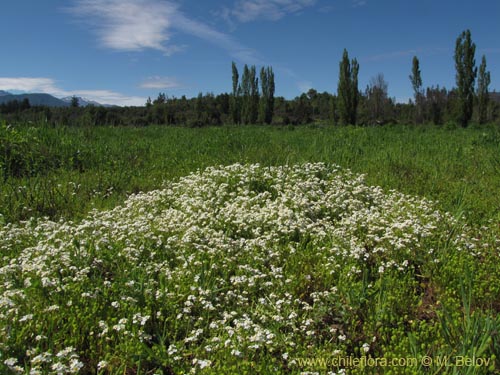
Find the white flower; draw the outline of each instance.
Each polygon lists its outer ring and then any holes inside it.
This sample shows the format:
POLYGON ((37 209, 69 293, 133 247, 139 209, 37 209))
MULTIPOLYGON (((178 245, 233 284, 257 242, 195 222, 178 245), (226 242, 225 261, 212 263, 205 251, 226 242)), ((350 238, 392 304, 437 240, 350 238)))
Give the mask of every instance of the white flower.
POLYGON ((25 315, 19 319, 19 322, 23 322, 28 321, 33 319, 33 314, 29 314, 25 315))
POLYGON ((84 364, 77 359, 76 358, 72 358, 70 362, 70 366, 69 369, 70 373, 74 373, 75 374, 79 372, 82 367, 83 369, 84 364))
POLYGON ((5 360, 4 363, 6 366, 11 367, 15 366, 17 363, 17 359, 15 358, 9 358, 5 360))

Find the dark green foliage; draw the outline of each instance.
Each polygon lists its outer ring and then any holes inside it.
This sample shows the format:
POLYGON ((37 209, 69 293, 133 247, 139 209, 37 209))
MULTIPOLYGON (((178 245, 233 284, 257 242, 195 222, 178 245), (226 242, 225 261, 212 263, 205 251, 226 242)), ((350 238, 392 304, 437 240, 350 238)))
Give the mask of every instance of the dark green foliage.
POLYGON ((160 105, 165 103, 167 99, 167 97, 165 93, 159 93, 157 99, 154 100, 153 104, 158 105, 160 105))
MULTIPOLYGON (((47 107, 31 106, 27 103, 14 101, 0 105, 0 118, 11 124, 38 123, 56 126, 62 125, 67 126, 144 126, 153 125, 204 126, 226 124, 235 124, 232 111, 233 95, 224 93, 216 96, 210 93, 192 99, 169 97, 163 94, 157 99, 143 107, 101 107, 91 106, 75 108, 67 107, 47 107), (203 108, 205 122, 201 125, 197 112, 197 108, 203 108), (204 103, 200 107, 200 100, 204 103)), ((324 124, 340 124, 339 99, 328 92, 319 93, 312 89, 301 101, 299 97, 288 100, 282 97, 274 97, 273 106, 272 124, 277 125, 317 123, 324 124), (297 107, 305 105, 310 107, 310 116, 297 116, 303 109, 297 107)), ((446 89, 432 87, 427 89, 423 97, 422 122, 441 124, 455 121, 458 98, 456 90, 447 91, 446 89)), ((391 100, 385 100, 385 110, 390 121, 401 124, 407 124, 414 121, 414 105, 406 103, 395 103, 391 100)), ((500 102, 498 93, 490 92, 487 108, 487 122, 500 121, 500 102)), ((358 113, 356 121, 358 125, 372 125, 368 103, 368 98, 364 95, 359 95, 358 113)), ((238 103, 242 102, 242 97, 238 96, 238 103)))
POLYGON ((343 57, 340 63, 339 78, 337 93, 338 99, 338 107, 341 124, 356 124, 357 107, 359 102, 358 81, 359 64, 355 58, 350 62, 347 50, 344 48, 343 57))
POLYGON ((409 77, 412 83, 412 85, 415 95, 416 98, 417 94, 421 92, 422 82, 421 73, 417 56, 414 56, 412 62, 412 73, 409 77))
POLYGON ((330 116, 330 123, 334 125, 336 125, 337 124, 339 119, 338 116, 338 112, 336 104, 336 99, 333 95, 329 98, 330 116))
POLYGON ((4 114, 6 114, 19 113, 27 110, 31 108, 30 102, 26 97, 25 99, 21 101, 15 100, 8 102, 0 104, 0 112, 4 114))
POLYGON ((231 112, 231 117, 234 124, 239 124, 241 121, 241 92, 242 90, 239 84, 239 75, 238 70, 235 63, 232 61, 232 92, 230 104, 231 112))
POLYGON ((366 90, 366 100, 365 104, 368 111, 369 124, 383 124, 387 122, 391 116, 391 103, 388 97, 388 85, 384 78, 383 74, 379 73, 378 75, 372 78, 369 85, 366 90))
POLYGON ((426 95, 426 99, 427 109, 426 118, 428 122, 431 122, 436 125, 441 125, 444 123, 444 119, 446 107, 446 104, 448 100, 448 91, 444 88, 440 88, 439 86, 435 87, 427 88, 426 95))
POLYGON ((305 124, 311 122, 313 112, 313 108, 310 100, 306 94, 302 94, 301 96, 295 99, 295 110, 293 115, 293 119, 292 124, 305 124))
POLYGON ((412 62, 412 73, 409 77, 414 91, 415 107, 416 107, 415 114, 415 123, 421 123, 423 119, 422 120, 423 104, 423 97, 422 82, 421 73, 417 56, 414 56, 412 62))
POLYGON ((274 96, 275 90, 274 75, 273 71, 271 67, 266 68, 262 67, 260 72, 261 84, 261 95, 259 107, 259 123, 271 124, 272 122, 274 110, 274 96))
POLYGON ((249 73, 250 74, 249 68, 245 64, 243 71, 241 82, 241 123, 248 123, 250 109, 249 108, 250 85, 249 73))
POLYGON ((241 85, 242 89, 242 109, 241 122, 244 124, 253 124, 257 122, 258 112, 259 91, 258 90, 258 79, 256 76, 256 70, 255 66, 249 67, 245 65, 242 77, 242 81, 241 85))
POLYGON ((489 97, 488 88, 491 81, 490 72, 486 70, 486 57, 483 55, 480 67, 479 68, 478 85, 477 90, 478 112, 478 122, 483 125, 487 120, 487 113, 489 101, 489 97))
POLYGON ((79 101, 78 97, 74 96, 72 96, 70 106, 74 108, 80 107, 79 106, 79 101))
POLYGON ((250 86, 249 109, 249 124, 253 124, 257 123, 259 107, 259 80, 257 74, 256 67, 252 66, 250 69, 250 86))
POLYGON ((475 66, 475 51, 476 47, 474 43, 472 42, 470 30, 466 30, 457 38, 455 50, 456 84, 457 84, 458 104, 459 104, 457 116, 458 121, 461 126, 466 127, 471 119, 473 111, 474 95, 474 85, 477 74, 477 69, 475 66))

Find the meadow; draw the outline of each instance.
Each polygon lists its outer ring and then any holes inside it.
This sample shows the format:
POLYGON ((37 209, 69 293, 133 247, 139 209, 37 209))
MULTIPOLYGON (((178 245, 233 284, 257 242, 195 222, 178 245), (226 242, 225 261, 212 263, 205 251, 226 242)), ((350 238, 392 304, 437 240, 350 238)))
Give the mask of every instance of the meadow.
POLYGON ((0 217, 0 372, 8 374, 379 374, 500 374, 497 357, 500 352, 500 263, 498 256, 500 227, 500 129, 496 127, 447 128, 427 126, 335 127, 317 125, 298 127, 211 127, 196 129, 154 126, 141 128, 12 126, 0 125, 1 146, 0 217), (372 366, 339 365, 338 358, 370 358, 379 361, 372 366))
POLYGON ((83 218, 91 208, 111 208, 124 201, 129 194, 161 188, 164 181, 169 181, 210 166, 238 163, 258 163, 265 166, 318 162, 333 163, 366 175, 368 184, 429 198, 437 202, 442 209, 455 214, 465 213, 469 224, 479 224, 500 219, 500 127, 484 126, 465 129, 428 126, 336 127, 323 126, 273 127, 258 126, 190 128, 153 126, 141 128, 131 127, 51 127, 37 126, 9 127, 0 124, 0 144, 3 151, 0 156, 0 214, 5 222, 15 222, 33 217, 66 218, 83 218))

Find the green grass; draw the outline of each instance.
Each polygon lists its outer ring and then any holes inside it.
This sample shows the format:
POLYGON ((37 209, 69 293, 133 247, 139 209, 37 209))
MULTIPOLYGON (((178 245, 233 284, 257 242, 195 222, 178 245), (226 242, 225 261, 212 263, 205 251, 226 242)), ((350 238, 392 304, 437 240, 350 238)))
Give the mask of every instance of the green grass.
POLYGON ((193 367, 199 374, 320 374, 339 369, 326 361, 338 357, 416 358, 418 365, 351 369, 351 374, 499 374, 500 332, 500 263, 498 259, 500 208, 500 128, 492 127, 449 129, 428 126, 346 127, 215 127, 196 129, 173 127, 115 128, 0 127, 0 223, 0 283, 0 372, 8 374, 38 374, 144 375, 188 373, 193 367), (459 366, 456 362, 478 358, 488 363, 482 366, 459 366), (195 171, 218 165, 228 165, 191 175, 195 171), (434 363, 421 362, 430 357, 434 363))
POLYGON ((16 137, 5 126, 0 129, 0 146, 15 144, 17 148, 9 155, 0 156, 0 165, 5 175, 0 181, 0 213, 8 223, 36 216, 81 218, 92 208, 110 208, 123 201, 131 193, 161 188, 163 181, 175 179, 198 169, 213 165, 228 165, 236 162, 259 163, 263 165, 280 165, 319 161, 337 164, 367 176, 368 183, 439 201, 440 207, 455 214, 465 214, 469 222, 478 224, 500 219, 500 129, 496 127, 460 129, 446 129, 429 126, 361 127, 215 127, 196 129, 173 127, 120 128, 103 127, 91 128, 16 128, 16 137), (12 172, 21 169, 17 174, 12 172))
POLYGON ((485 374, 499 373, 495 357, 500 350, 499 284, 498 240, 490 229, 473 230, 447 213, 439 212, 429 201, 368 186, 360 177, 339 167, 319 163, 279 167, 238 164, 208 169, 167 184, 166 189, 132 196, 122 205, 106 211, 94 211, 80 222, 42 220, 0 227, 0 286, 0 374, 158 375, 195 373, 206 374, 289 374, 332 373, 346 367, 330 362, 335 358, 361 358, 368 355, 385 361, 412 358, 411 363, 350 368, 347 374, 485 374), (463 365, 461 361, 482 360, 482 366, 463 365), (443 369, 439 362, 449 358, 450 364, 443 369), (423 362, 430 357, 435 363, 423 362))

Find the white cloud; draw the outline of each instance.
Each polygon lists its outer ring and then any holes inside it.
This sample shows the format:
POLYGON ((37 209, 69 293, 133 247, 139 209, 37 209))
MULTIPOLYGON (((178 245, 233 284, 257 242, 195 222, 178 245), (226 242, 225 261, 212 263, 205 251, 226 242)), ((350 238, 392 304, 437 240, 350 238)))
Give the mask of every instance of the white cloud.
POLYGON ((297 13, 308 7, 313 6, 316 2, 316 0, 239 0, 231 10, 225 9, 222 13, 226 19, 234 17, 241 22, 249 22, 261 18, 269 20, 277 20, 282 18, 288 14, 297 13))
POLYGON ((159 90, 164 89, 168 89, 179 88, 183 86, 174 78, 170 77, 153 76, 148 78, 139 86, 144 89, 157 89, 159 90))
POLYGON ((249 64, 259 64, 261 61, 256 51, 241 44, 237 41, 227 34, 218 31, 205 24, 188 18, 181 14, 178 14, 175 21, 175 27, 180 30, 186 33, 216 45, 221 48, 226 50, 234 58, 249 64))
POLYGON ((102 45, 109 48, 126 51, 136 51, 149 48, 160 50, 169 55, 179 47, 166 45, 170 38, 171 21, 178 9, 173 3, 166 1, 162 2, 150 0, 78 0, 75 6, 70 8, 70 12, 80 17, 87 23, 95 27, 102 45))
POLYGON ((58 90, 53 80, 49 78, 40 78, 20 77, 14 78, 4 77, 0 77, 0 90, 8 91, 10 90, 15 91, 28 92, 47 93, 51 94, 57 92, 58 90))
POLYGON ((367 1, 365 0, 353 0, 352 3, 353 3, 353 7, 361 7, 367 4, 367 1))
MULTIPOLYGON (((182 13, 174 2, 167 0, 76 0, 75 5, 68 10, 95 29, 97 33, 102 46, 108 48, 121 51, 140 51, 146 49, 152 49, 161 51, 168 56, 185 49, 187 47, 174 44, 171 39, 172 31, 176 30, 197 37, 226 50, 234 58, 250 63, 256 63, 258 59, 254 50, 244 46, 227 34, 222 33, 203 23, 189 18, 182 13)), ((316 0, 301 0, 307 2, 316 0)))
POLYGON ((76 91, 68 91, 69 95, 67 96, 73 96, 73 95, 81 97, 95 101, 101 104, 105 104, 123 106, 144 106, 146 102, 146 98, 142 97, 134 96, 127 96, 123 94, 108 90, 78 90, 76 91))
POLYGON ((129 96, 109 90, 66 90, 59 87, 53 79, 49 78, 17 77, 0 77, 0 90, 9 91, 15 91, 27 93, 44 93, 52 95, 56 97, 78 96, 104 104, 124 106, 141 106, 145 104, 146 98, 134 96, 129 96))

